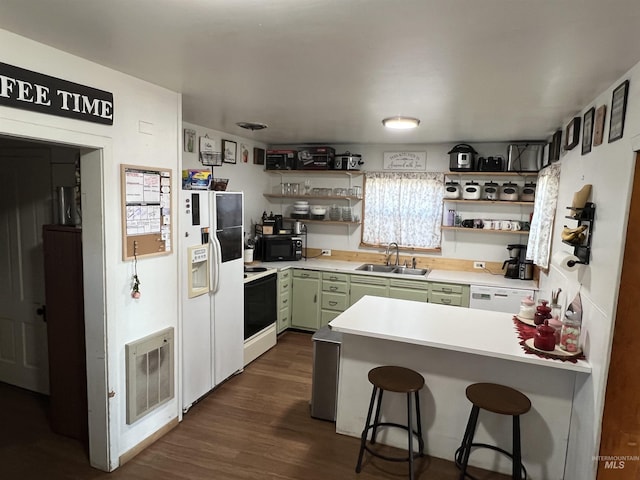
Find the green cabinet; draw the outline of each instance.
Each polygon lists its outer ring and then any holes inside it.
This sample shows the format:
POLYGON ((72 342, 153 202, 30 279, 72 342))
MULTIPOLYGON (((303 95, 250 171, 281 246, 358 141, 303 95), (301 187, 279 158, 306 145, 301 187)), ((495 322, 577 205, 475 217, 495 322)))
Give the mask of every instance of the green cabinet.
POLYGON ((352 305, 365 295, 388 297, 389 295, 389 279, 385 277, 370 276, 364 275, 351 275, 351 281, 349 305, 352 305))
POLYGON ((322 272, 321 317, 320 326, 325 326, 342 312, 349 306, 349 275, 340 273, 328 272, 322 272))
POLYGON ((391 278, 389 281, 389 297, 392 298, 425 302, 429 302, 429 283, 425 281, 421 281, 402 279, 391 278))
POLYGON ((278 285, 277 289, 278 293, 278 310, 277 333, 280 333, 291 326, 291 298, 292 276, 292 271, 288 269, 278 272, 278 285))
POLYGON ((465 285, 444 283, 434 283, 436 282, 430 284, 429 302, 434 303, 458 306, 467 307, 469 306, 470 289, 469 285, 465 285))
POLYGON ((293 274, 292 297, 292 306, 291 327, 314 331, 319 328, 320 320, 320 297, 321 289, 320 272, 307 270, 294 269, 293 274))

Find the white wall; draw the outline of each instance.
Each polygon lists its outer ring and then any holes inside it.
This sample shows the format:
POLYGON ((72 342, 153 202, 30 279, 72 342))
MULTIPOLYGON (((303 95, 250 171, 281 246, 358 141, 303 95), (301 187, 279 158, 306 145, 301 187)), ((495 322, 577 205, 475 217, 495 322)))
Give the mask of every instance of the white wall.
MULTIPOLYGON (((585 184, 593 184, 591 200, 596 206, 591 262, 579 272, 567 272, 553 263, 548 274, 541 277, 540 287, 542 296, 548 297, 551 290, 562 287, 565 306, 579 291, 583 307, 583 337, 587 357, 593 368, 592 376, 582 379, 576 386, 576 400, 572 422, 572 434, 568 465, 573 470, 566 472, 566 478, 595 478, 596 465, 592 457, 598 454, 602 412, 623 257, 627 223, 635 164, 634 148, 639 149, 638 136, 640 132, 640 63, 574 115, 582 117, 589 108, 607 104, 604 144, 592 147, 590 154, 582 156, 580 144, 561 158, 560 190, 551 253, 572 251, 569 246, 562 244, 559 234, 563 226, 572 222, 564 218, 575 192, 585 184), (627 78, 631 80, 623 138, 613 143, 607 143, 612 90, 627 78)), ((565 125, 569 122, 570 118, 565 119, 565 125)))
MULTIPOLYGON (((106 271, 85 271, 85 285, 94 286, 86 294, 87 328, 96 338, 88 339, 88 356, 90 404, 90 433, 94 447, 101 442, 94 437, 97 428, 93 417, 106 410, 107 400, 109 407, 108 433, 104 425, 101 438, 109 440, 109 458, 94 459, 94 465, 111 470, 118 466, 118 457, 176 417, 179 411, 177 398, 132 425, 126 425, 125 344, 167 327, 178 327, 178 278, 176 254, 152 258, 141 258, 138 262, 142 298, 134 301, 130 295, 133 266, 131 261, 122 261, 122 227, 120 187, 120 163, 169 168, 173 173, 173 190, 176 194, 179 186, 179 132, 181 128, 181 95, 5 31, 0 30, 0 56, 5 63, 111 92, 114 97, 114 126, 100 125, 0 106, 0 134, 59 143, 102 150, 99 156, 92 156, 100 166, 95 172, 96 187, 82 192, 91 206, 91 219, 86 218, 83 231, 85 256, 98 265, 104 263, 106 271), (140 120, 152 125, 152 134, 139 133, 140 120), (108 376, 103 378, 105 355, 107 359, 108 376), (105 304, 106 313, 90 309, 105 304)), ((173 196, 172 211, 177 211, 177 195, 173 196)))

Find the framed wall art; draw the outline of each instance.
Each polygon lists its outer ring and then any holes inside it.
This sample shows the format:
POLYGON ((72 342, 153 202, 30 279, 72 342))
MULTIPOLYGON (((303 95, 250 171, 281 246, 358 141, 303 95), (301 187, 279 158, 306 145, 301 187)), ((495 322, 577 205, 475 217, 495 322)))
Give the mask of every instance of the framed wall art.
POLYGON ((593 145, 598 146, 602 144, 604 135, 604 129, 607 105, 602 105, 596 110, 595 117, 594 126, 593 145))
POLYGON ((612 96, 611 112, 610 117, 609 135, 608 142, 610 143, 623 137, 625 119, 627 98, 628 94, 629 80, 626 80, 613 91, 612 96))
POLYGON ((237 143, 232 141, 222 139, 223 163, 229 163, 234 164, 236 163, 237 147, 237 143))
POLYGON ((584 114, 583 119, 582 149, 581 150, 582 155, 585 155, 591 151, 592 147, 592 140, 594 123, 595 109, 593 107, 584 114))
POLYGON ((551 142, 549 148, 549 163, 555 162, 559 160, 560 156, 562 141, 562 130, 557 130, 554 134, 551 142))
POLYGON ((194 146, 195 142, 196 132, 194 129, 184 129, 184 136, 183 140, 184 146, 184 151, 187 152, 194 152, 194 146))
POLYGON ((257 165, 264 165, 265 157, 265 150, 260 148, 254 147, 253 152, 253 163, 257 165))
POLYGON ((566 128, 565 142, 564 149, 568 151, 573 149, 577 145, 579 141, 581 120, 580 117, 574 117, 569 123, 566 128))

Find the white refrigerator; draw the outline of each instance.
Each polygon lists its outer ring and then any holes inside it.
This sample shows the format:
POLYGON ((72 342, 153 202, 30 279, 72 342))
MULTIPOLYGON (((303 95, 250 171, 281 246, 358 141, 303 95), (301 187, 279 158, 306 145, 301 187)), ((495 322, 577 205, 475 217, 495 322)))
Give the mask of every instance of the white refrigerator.
POLYGON ((185 412, 200 398, 216 386, 243 368, 244 289, 243 248, 243 194, 239 192, 225 192, 181 190, 180 236, 179 240, 183 280, 182 303, 182 407, 185 412))

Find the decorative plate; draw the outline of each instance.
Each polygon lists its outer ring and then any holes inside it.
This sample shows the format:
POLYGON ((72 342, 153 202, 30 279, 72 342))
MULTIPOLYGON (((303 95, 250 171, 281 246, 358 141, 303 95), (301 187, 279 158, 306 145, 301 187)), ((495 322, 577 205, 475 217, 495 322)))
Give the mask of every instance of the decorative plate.
POLYGON ((534 323, 534 319, 528 319, 521 317, 518 315, 514 315, 514 319, 515 318, 522 323, 523 323, 530 326, 536 327, 538 326, 534 323))
POLYGON ((536 348, 534 345, 534 338, 530 338, 525 341, 525 346, 529 349, 535 352, 544 354, 561 359, 565 359, 579 356, 582 354, 582 350, 580 349, 576 352, 568 352, 561 349, 556 345, 555 349, 552 351, 548 351, 536 348))

